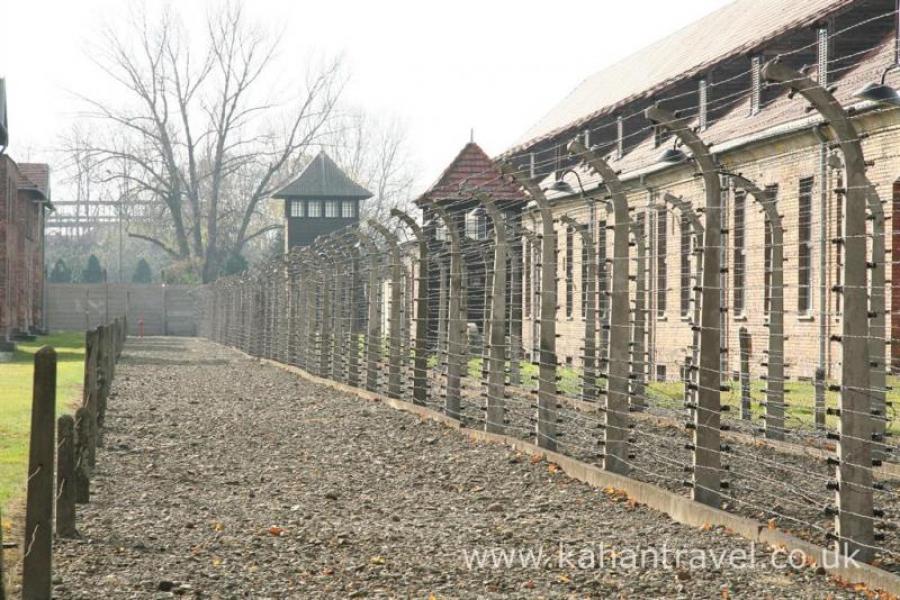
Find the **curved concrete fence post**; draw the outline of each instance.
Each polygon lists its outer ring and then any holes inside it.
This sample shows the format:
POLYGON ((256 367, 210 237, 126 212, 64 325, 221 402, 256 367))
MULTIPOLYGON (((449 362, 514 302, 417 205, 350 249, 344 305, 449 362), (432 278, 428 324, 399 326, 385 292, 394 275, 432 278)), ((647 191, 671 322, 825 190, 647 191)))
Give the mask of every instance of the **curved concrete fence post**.
POLYGON ((386 241, 390 258, 390 298, 388 322, 389 349, 388 386, 388 396, 394 398, 400 398, 402 393, 401 368, 401 329, 402 307, 402 266, 399 242, 395 234, 379 223, 371 219, 367 221, 367 225, 380 234, 386 241))
POLYGON ((427 400, 428 384, 428 343, 427 338, 429 326, 428 314, 430 265, 427 240, 422 229, 411 216, 396 208, 391 210, 391 215, 397 218, 410 229, 417 243, 418 251, 418 271, 415 277, 416 292, 415 305, 415 340, 413 366, 413 403, 425 406, 427 400))
POLYGON ((588 252, 583 252, 583 259, 585 263, 583 271, 588 275, 582 283, 584 290, 584 296, 588 301, 585 306, 584 315, 584 334, 582 390, 581 396, 583 400, 590 402, 596 401, 597 395, 596 328, 596 313, 595 302, 589 300, 596 297, 596 285, 595 276, 596 272, 593 236, 588 225, 579 223, 569 215, 563 215, 560 219, 562 223, 579 233, 583 248, 589 248, 588 252))
POLYGON ((721 352, 722 313, 720 303, 720 253, 722 233, 721 202, 721 187, 718 167, 707 146, 694 131, 687 120, 677 118, 667 110, 654 106, 644 111, 648 120, 666 129, 678 138, 691 150, 703 177, 706 200, 704 211, 705 219, 704 254, 700 317, 700 346, 698 386, 698 396, 693 429, 694 444, 693 485, 692 492, 694 500, 718 508, 721 503, 721 352))
POLYGON ((461 385, 466 366, 465 337, 466 318, 464 310, 463 266, 460 235, 457 223, 443 207, 431 202, 431 207, 446 229, 450 244, 450 265, 446 323, 447 345, 447 378, 445 394, 445 413, 453 419, 461 420, 461 385))
POLYGON ((632 410, 640 412, 646 410, 647 404, 646 392, 647 370, 646 320, 647 302, 647 254, 645 242, 645 222, 633 220, 630 226, 636 248, 635 296, 631 329, 630 354, 631 355, 630 388, 631 406, 632 410))
POLYGON ((365 386, 368 391, 378 391, 379 381, 379 370, 382 351, 379 298, 378 289, 380 285, 380 253, 378 247, 367 234, 357 230, 357 235, 366 251, 368 261, 367 304, 367 326, 365 340, 366 379, 365 386))
POLYGON ((867 289, 866 206, 869 187, 864 156, 858 133, 845 110, 831 93, 813 80, 776 59, 763 65, 762 74, 766 80, 784 85, 805 98, 823 117, 834 135, 843 154, 846 171, 846 196, 844 222, 844 242, 845 253, 843 270, 842 371, 840 389, 840 426, 836 472, 838 483, 837 499, 836 535, 839 551, 854 553, 857 560, 869 562, 874 556, 874 524, 872 456, 873 421, 871 417, 868 308, 867 289))
POLYGON ((687 367, 684 395, 685 406, 694 420, 696 411, 698 384, 696 375, 698 372, 695 368, 699 363, 700 335, 700 308, 701 304, 704 242, 704 227, 697 213, 692 207, 690 203, 670 193, 664 193, 663 201, 678 210, 690 227, 693 240, 693 253, 696 257, 693 277, 694 281, 693 290, 692 340, 690 361, 687 367))
POLYGON ((502 435, 505 431, 506 414, 505 407, 506 383, 506 317, 507 289, 506 266, 509 242, 505 220, 501 212, 489 195, 482 193, 475 193, 476 198, 485 208, 493 223, 494 245, 493 275, 490 297, 492 305, 490 311, 490 338, 488 344, 487 393, 485 430, 502 435))
POLYGON ((736 187, 745 190, 763 209, 770 232, 771 247, 765 249, 770 255, 771 272, 770 281, 769 331, 765 415, 765 434, 768 439, 784 440, 785 395, 784 391, 785 371, 784 327, 784 288, 783 223, 775 200, 768 197, 764 191, 753 182, 739 174, 729 174, 736 187))
POLYGON ((555 451, 557 447, 557 362, 556 348, 557 276, 557 236, 551 207, 540 187, 521 173, 511 164, 501 162, 500 169, 504 176, 510 178, 527 192, 535 203, 539 213, 542 227, 541 238, 541 280, 540 325, 540 346, 538 404, 537 443, 542 448, 555 451))
POLYGON ((631 424, 629 394, 629 286, 630 270, 629 237, 630 219, 624 188, 616 173, 602 157, 587 148, 577 138, 568 145, 568 153, 578 157, 601 177, 611 196, 614 217, 613 242, 613 273, 610 295, 609 340, 607 358, 608 364, 605 422, 605 442, 604 469, 618 473, 627 473, 629 469, 629 455, 628 440, 631 424))

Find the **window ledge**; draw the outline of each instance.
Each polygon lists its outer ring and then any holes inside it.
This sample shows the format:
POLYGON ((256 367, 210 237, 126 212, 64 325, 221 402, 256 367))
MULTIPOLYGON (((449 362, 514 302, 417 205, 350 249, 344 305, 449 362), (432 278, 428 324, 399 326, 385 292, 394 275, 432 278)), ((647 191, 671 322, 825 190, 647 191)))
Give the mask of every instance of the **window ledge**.
POLYGON ((815 316, 812 314, 805 314, 801 315, 798 315, 797 320, 801 322, 811 322, 815 321, 815 316))
POLYGON ((743 313, 736 315, 733 319, 734 322, 739 322, 744 323, 749 321, 747 314, 743 313))
POLYGON ((656 320, 659 322, 667 322, 668 320, 668 316, 666 315, 657 315, 657 316, 656 320))

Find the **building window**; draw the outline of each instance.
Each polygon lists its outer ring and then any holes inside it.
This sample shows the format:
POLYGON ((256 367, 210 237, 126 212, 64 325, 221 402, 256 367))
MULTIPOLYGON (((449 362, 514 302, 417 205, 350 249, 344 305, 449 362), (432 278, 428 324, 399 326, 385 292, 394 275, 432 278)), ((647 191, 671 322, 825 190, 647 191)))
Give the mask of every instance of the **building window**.
POLYGON ((608 298, 607 294, 608 280, 607 249, 607 221, 601 220, 598 225, 597 230, 598 247, 597 250, 597 288, 599 296, 599 311, 601 316, 605 316, 608 308, 608 298))
POLYGON ((657 233, 656 246, 657 288, 656 292, 657 316, 661 318, 664 317, 667 309, 667 244, 668 214, 664 207, 657 210, 656 235, 657 233))
POLYGON ((812 192, 814 180, 811 176, 800 180, 799 187, 798 212, 798 308, 798 314, 808 315, 812 308, 812 291, 811 287, 812 271, 812 192))
MULTIPOLYGON (((772 273, 775 266, 772 259, 772 250, 773 240, 771 230, 771 223, 766 216, 764 227, 764 316, 770 316, 771 306, 772 273)), ((777 184, 773 184, 765 187, 765 195, 767 203, 777 206, 777 198, 779 189, 777 184)), ((783 268, 782 264, 777 268, 783 268)))
POLYGON ((321 207, 322 205, 320 201, 315 200, 307 201, 306 212, 307 217, 314 218, 318 218, 322 216, 321 207))
POLYGON ((744 315, 745 307, 746 241, 746 192, 737 190, 734 197, 733 212, 733 260, 732 264, 733 274, 733 306, 734 316, 738 317, 744 315))
POLYGON ((486 209, 482 207, 478 207, 465 214, 465 224, 466 236, 475 240, 485 240, 488 238, 486 209))
POLYGON ((751 58, 751 67, 750 71, 751 75, 750 113, 755 116, 760 110, 762 97, 762 79, 761 75, 762 61, 762 57, 757 55, 751 58))
POLYGON ((566 317, 570 319, 573 315, 574 305, 574 283, 573 279, 574 267, 573 263, 574 255, 574 228, 570 226, 566 227, 565 248, 565 285, 566 317))
POLYGON ((354 205, 355 203, 352 201, 342 201, 341 208, 342 212, 341 216, 346 219, 354 218, 355 214, 354 205))
POLYGON ((327 218, 334 218, 338 217, 338 202, 334 200, 326 200, 325 203, 325 212, 324 216, 327 218))
POLYGON ((298 218, 304 216, 303 211, 303 201, 299 200, 290 201, 290 217, 298 218))
POLYGON ((692 251, 691 230, 687 216, 682 216, 680 220, 680 310, 682 318, 690 315, 691 283, 692 278, 691 267, 691 257, 692 251))

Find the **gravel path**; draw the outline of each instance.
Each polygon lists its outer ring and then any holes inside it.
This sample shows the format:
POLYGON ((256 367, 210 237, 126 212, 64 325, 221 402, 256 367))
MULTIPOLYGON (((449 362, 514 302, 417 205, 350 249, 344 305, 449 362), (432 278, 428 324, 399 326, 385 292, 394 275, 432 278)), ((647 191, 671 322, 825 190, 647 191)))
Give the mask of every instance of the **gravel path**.
POLYGON ((610 490, 598 490, 571 480, 551 465, 498 446, 475 443, 456 432, 384 406, 320 387, 211 343, 195 339, 153 338, 129 341, 109 405, 106 448, 99 453, 93 502, 79 511, 80 540, 59 542, 56 555, 56 598, 89 599, 194 597, 203 598, 585 598, 847 598, 856 596, 813 568, 775 568, 770 550, 726 533, 685 527, 610 490), (736 547, 735 566, 713 564, 736 547), (482 552, 483 566, 466 566, 476 550, 482 552), (681 551, 681 567, 663 567, 677 552, 681 551), (521 552, 508 567, 501 552, 521 552), (633 568, 642 552, 646 569, 633 568), (544 564, 533 567, 530 556, 544 564))

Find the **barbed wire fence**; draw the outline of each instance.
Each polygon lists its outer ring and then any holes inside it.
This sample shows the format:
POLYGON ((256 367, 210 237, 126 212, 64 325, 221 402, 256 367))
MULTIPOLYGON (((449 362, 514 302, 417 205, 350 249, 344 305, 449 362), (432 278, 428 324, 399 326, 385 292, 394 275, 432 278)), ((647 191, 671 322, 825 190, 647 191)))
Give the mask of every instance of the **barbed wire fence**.
MULTIPOLYGON (((425 223, 395 209, 391 223, 370 222, 334 233, 242 275, 220 280, 206 287, 201 332, 211 340, 345 384, 435 409, 465 426, 533 441, 536 445, 687 496, 698 502, 755 519, 891 571, 900 570, 896 481, 900 480, 887 361, 891 341, 886 302, 888 259, 884 187, 895 179, 896 145, 871 141, 900 130, 895 107, 869 107, 877 129, 862 133, 830 89, 801 71, 789 52, 757 68, 770 85, 806 101, 820 121, 818 132, 741 163, 711 152, 698 123, 699 104, 666 110, 680 98, 662 98, 639 115, 645 124, 623 137, 637 142, 660 130, 686 150, 675 172, 648 185, 640 204, 609 158, 621 153, 622 137, 590 146, 586 138, 604 140, 600 130, 559 143, 554 160, 559 184, 543 189, 532 176, 536 164, 501 158, 496 177, 521 189, 527 209, 493 196, 488 185, 464 182, 456 194, 422 203, 425 223), (768 173, 798 173, 778 188, 768 173), (826 253, 815 251, 815 236, 828 240, 826 253), (828 285, 834 294, 815 294, 828 285)), ((749 89, 720 97, 722 105, 741 102, 749 89)), ((851 66, 834 64, 834 75, 851 66)), ((831 36, 852 34, 852 26, 831 36)))

